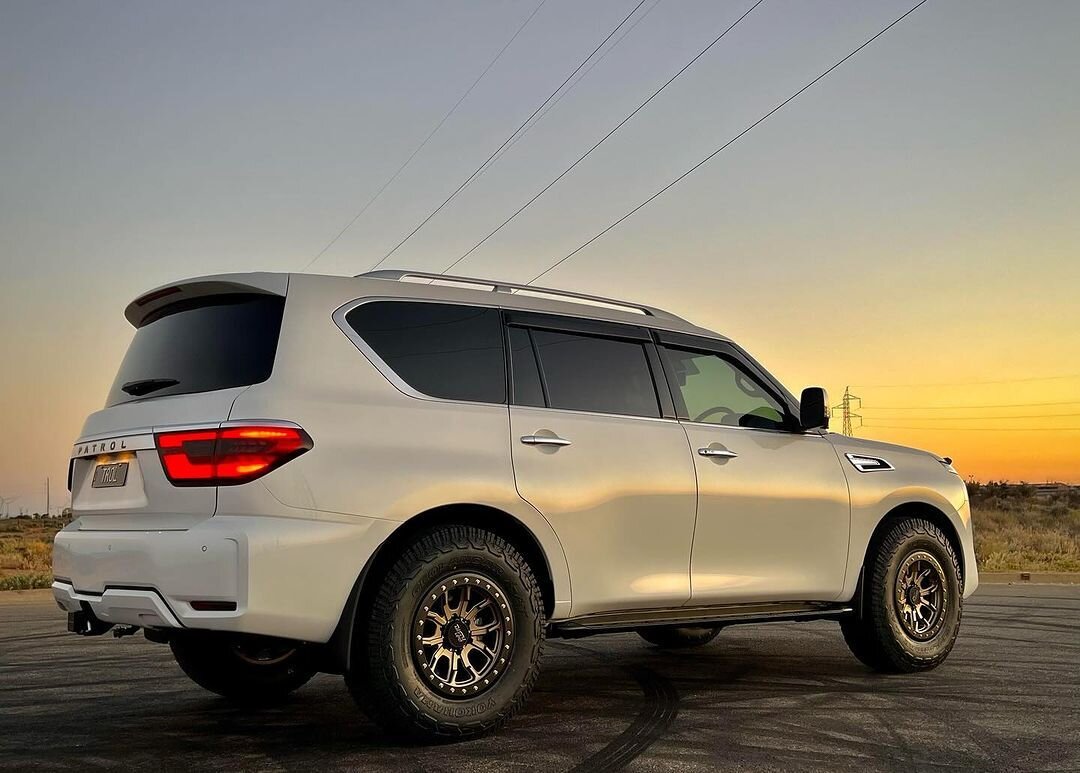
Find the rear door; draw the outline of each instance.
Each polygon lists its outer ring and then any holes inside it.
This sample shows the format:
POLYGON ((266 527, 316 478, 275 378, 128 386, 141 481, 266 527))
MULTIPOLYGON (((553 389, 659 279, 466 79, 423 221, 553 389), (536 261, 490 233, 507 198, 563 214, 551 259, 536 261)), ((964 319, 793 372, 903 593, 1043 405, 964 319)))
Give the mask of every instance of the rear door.
POLYGON ((561 542, 569 564, 573 597, 572 614, 681 605, 690 598, 689 563, 695 512, 695 479, 684 431, 673 418, 669 394, 656 388, 661 368, 647 330, 533 314, 508 314, 512 373, 511 444, 518 492, 548 519, 561 542))
POLYGON ((267 288, 207 280, 169 288, 167 296, 146 295, 148 311, 128 312, 137 329, 106 401, 106 407, 87 418, 80 439, 74 444, 69 470, 72 507, 83 529, 126 530, 185 528, 215 513, 216 487, 175 487, 166 479, 154 443, 155 430, 215 427, 227 419, 234 399, 250 385, 268 379, 272 371, 284 305, 284 282, 278 295, 267 288))
POLYGON ((850 511, 846 479, 832 446, 822 434, 800 432, 793 403, 762 369, 730 344, 662 333, 660 350, 679 417, 683 421, 697 469, 699 501, 691 570, 694 604, 719 604, 763 601, 834 600, 842 591, 846 572, 850 511))

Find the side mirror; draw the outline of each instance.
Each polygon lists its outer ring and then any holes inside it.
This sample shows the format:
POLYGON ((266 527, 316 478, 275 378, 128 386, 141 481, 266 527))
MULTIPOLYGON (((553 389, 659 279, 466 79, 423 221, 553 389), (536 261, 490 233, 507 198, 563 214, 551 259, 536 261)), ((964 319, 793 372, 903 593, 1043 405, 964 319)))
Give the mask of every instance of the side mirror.
POLYGON ((826 390, 820 387, 808 387, 802 391, 800 403, 800 423, 803 430, 828 429, 830 415, 828 398, 826 390))

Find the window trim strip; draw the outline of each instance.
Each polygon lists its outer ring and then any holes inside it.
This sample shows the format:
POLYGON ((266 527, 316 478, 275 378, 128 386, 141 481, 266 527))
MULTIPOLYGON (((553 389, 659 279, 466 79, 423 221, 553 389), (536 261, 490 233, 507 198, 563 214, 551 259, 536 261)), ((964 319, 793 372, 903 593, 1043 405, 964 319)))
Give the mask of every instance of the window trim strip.
POLYGON ((647 342, 652 340, 651 330, 646 327, 616 322, 580 318, 564 315, 508 309, 504 309, 504 317, 508 325, 534 329, 594 336, 614 339, 647 342))

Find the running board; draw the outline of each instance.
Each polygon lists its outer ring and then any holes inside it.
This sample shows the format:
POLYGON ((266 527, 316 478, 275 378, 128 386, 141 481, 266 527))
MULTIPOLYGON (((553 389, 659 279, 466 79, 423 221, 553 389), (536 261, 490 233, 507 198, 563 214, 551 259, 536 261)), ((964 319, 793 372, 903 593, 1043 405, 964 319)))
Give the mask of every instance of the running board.
POLYGON ((802 621, 836 617, 854 612, 852 605, 827 602, 771 602, 747 604, 628 610, 597 613, 551 622, 551 636, 580 636, 595 633, 609 633, 631 631, 645 627, 679 625, 700 625, 704 624, 727 625, 746 623, 780 621, 802 621))

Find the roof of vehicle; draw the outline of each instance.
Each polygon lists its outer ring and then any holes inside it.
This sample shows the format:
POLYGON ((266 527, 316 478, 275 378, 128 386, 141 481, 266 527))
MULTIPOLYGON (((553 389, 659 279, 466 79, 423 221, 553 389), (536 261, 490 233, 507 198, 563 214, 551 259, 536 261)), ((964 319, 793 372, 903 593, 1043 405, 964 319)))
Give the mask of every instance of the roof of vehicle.
POLYGON ((350 301, 365 297, 402 298, 457 302, 574 316, 718 338, 724 338, 714 332, 697 326, 670 312, 648 305, 553 288, 533 287, 484 278, 449 276, 406 270, 383 270, 352 277, 327 275, 258 272, 213 275, 193 278, 167 284, 144 293, 126 307, 125 316, 136 327, 153 311, 178 300, 206 295, 251 291, 282 295, 290 288, 300 288, 324 296, 331 311, 350 301))

